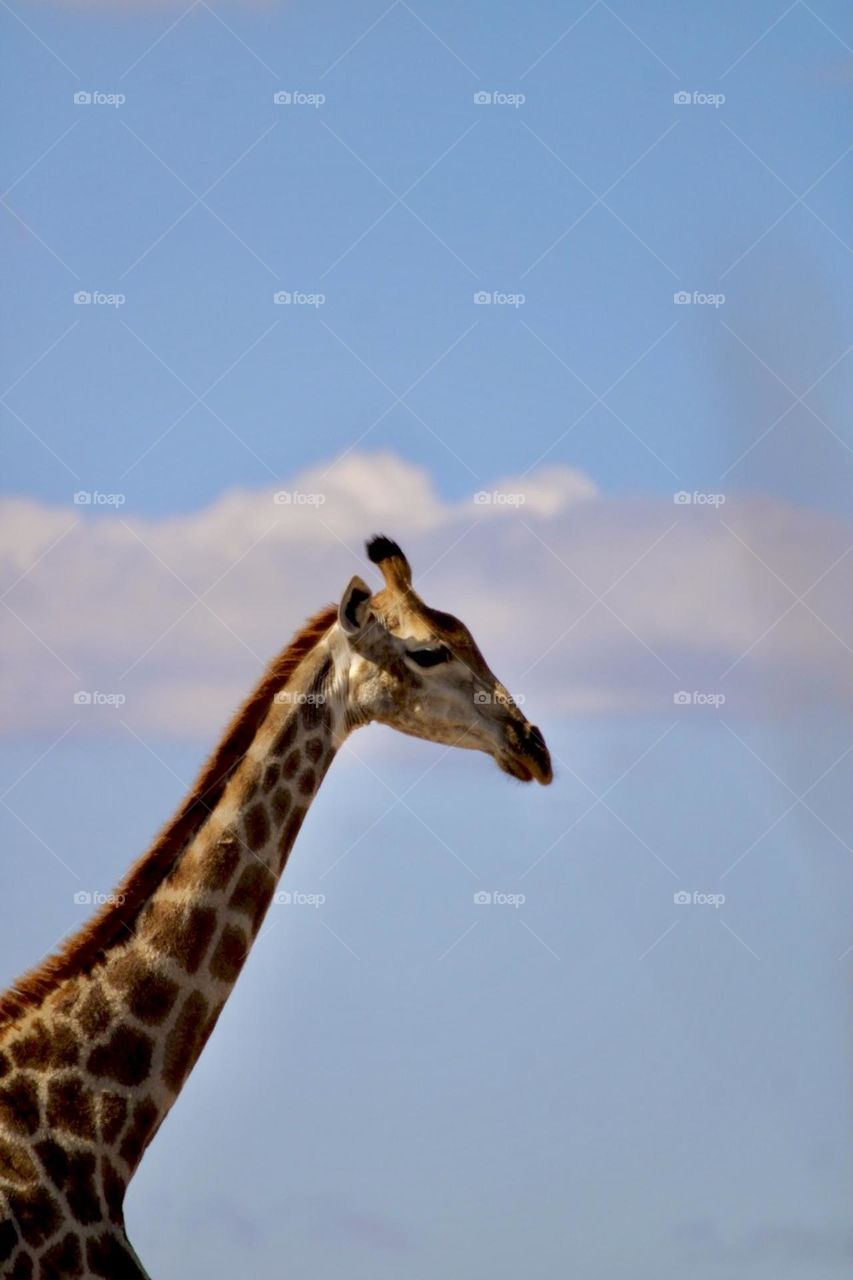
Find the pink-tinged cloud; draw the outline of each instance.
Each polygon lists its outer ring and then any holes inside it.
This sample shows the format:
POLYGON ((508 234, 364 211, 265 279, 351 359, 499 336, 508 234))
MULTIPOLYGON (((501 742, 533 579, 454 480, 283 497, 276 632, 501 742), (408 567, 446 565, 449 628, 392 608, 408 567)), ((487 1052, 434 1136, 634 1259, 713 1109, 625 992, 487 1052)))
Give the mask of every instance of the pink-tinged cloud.
POLYGON ((354 571, 373 579, 362 545, 371 533, 384 531, 404 544, 424 598, 465 618, 508 687, 537 707, 536 715, 706 714, 724 703, 728 714, 775 714, 802 706, 853 706, 853 604, 849 584, 853 524, 771 499, 689 494, 691 500, 604 498, 589 478, 566 466, 544 469, 451 502, 440 497, 426 471, 390 454, 352 454, 328 469, 319 466, 294 477, 278 491, 231 491, 200 512, 161 519, 144 518, 101 495, 55 507, 17 498, 0 503, 3 672, 0 688, 6 731, 62 728, 75 718, 95 731, 108 731, 118 714, 140 730, 191 737, 213 735, 271 657, 309 612, 338 595, 354 571), (123 701, 101 702, 94 695, 119 695, 123 701), (79 692, 93 695, 89 702, 73 702, 79 692))

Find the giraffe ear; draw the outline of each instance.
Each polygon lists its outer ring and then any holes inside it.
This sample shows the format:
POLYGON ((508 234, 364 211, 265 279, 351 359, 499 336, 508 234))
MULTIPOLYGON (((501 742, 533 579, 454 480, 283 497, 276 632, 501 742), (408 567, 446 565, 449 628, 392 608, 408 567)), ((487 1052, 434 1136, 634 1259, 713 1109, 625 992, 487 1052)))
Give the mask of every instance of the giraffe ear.
POLYGON ((369 605, 371 594, 370 589, 361 577, 355 575, 348 584, 342 596, 338 610, 338 621, 345 634, 351 637, 360 632, 372 617, 372 612, 369 605))

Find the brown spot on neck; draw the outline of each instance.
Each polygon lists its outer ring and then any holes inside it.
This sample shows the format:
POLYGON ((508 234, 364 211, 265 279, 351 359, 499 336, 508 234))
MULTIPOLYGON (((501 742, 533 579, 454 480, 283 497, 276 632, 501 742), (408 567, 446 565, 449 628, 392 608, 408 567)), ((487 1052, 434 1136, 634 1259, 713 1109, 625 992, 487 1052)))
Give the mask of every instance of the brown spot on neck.
POLYGON ((90 1274, 96 1277, 103 1277, 107 1280, 148 1280, 133 1257, 128 1247, 116 1233, 109 1231, 88 1239, 86 1249, 86 1258, 90 1274))
POLYGON ((290 793, 285 787, 280 787, 272 794, 272 808, 274 819, 279 823, 283 821, 287 815, 292 803, 290 793))
POLYGON ((215 1015, 211 1016, 206 999, 198 991, 193 991, 187 997, 166 1042, 163 1065, 163 1079, 170 1090, 177 1095, 185 1078, 201 1051, 212 1026, 215 1015))
POLYGON ((123 1226, 124 1221, 123 1212, 123 1205, 126 1189, 126 1184, 125 1180, 107 1156, 102 1154, 100 1163, 101 1173, 101 1180, 105 1202, 110 1219, 118 1225, 123 1226))
POLYGON ((126 1024, 119 1024, 106 1043, 96 1046, 89 1056, 87 1068, 93 1075, 107 1078, 126 1087, 138 1086, 146 1079, 150 1071, 154 1042, 152 1037, 126 1024))
POLYGON ((46 1114, 48 1127, 55 1132, 66 1132, 80 1138, 92 1140, 95 1136, 94 1096, 89 1088, 76 1076, 59 1076, 48 1083, 46 1114))
POLYGON ((300 753, 298 749, 292 749, 284 759, 281 768, 281 778, 289 780, 295 776, 300 766, 301 758, 300 753))
POLYGON ((72 1233, 68 1233, 45 1253, 41 1260, 41 1276, 61 1276, 65 1280, 84 1276, 81 1246, 77 1236, 72 1233))
POLYGON ((223 930, 210 962, 210 972, 216 978, 229 984, 235 981, 246 958, 249 946, 249 941, 242 929, 228 923, 223 930))
POLYGON ((18 1073, 8 1078, 0 1088, 0 1123, 6 1132, 23 1136, 36 1134, 41 1122, 41 1117, 38 1087, 34 1077, 26 1073, 18 1073))
POLYGON ((101 1095, 99 1103, 99 1122, 101 1137, 106 1144, 111 1146, 117 1139, 125 1124, 128 1108, 127 1098, 120 1094, 106 1092, 101 1095))
POLYGON ((0 1136, 0 1178, 3 1182, 16 1184, 24 1186, 37 1180, 38 1170, 26 1146, 0 1136))
POLYGON ((58 1231, 62 1220, 60 1208, 56 1199, 46 1186, 39 1184, 30 1189, 10 1191, 7 1198, 14 1218, 17 1222, 21 1237, 30 1246, 39 1247, 47 1242, 58 1231))
POLYGON ((309 767, 304 770, 300 775, 297 784, 300 794, 304 796, 310 796, 314 791, 316 784, 316 775, 314 770, 309 767))
MULTIPOLYGON (((19 1253, 12 1269, 9 1273, 8 1280, 32 1280, 34 1269, 34 1265, 29 1254, 25 1253, 19 1253)), ((12 1247, 17 1244, 18 1236, 14 1226, 10 1223, 2 1223, 0 1227, 0 1260, 5 1261, 7 1256, 12 1250, 5 1247, 8 1236, 14 1232, 14 1238, 12 1242, 12 1247)))
POLYGON ((50 1181, 62 1194, 74 1219, 82 1225, 90 1225, 101 1219, 102 1213, 95 1177, 96 1169, 96 1157, 92 1151, 69 1149, 51 1137, 36 1144, 35 1150, 50 1181))
POLYGON ((165 955, 177 961, 191 974, 197 971, 206 952, 216 927, 217 917, 213 908, 202 906, 191 906, 187 908, 184 904, 154 899, 145 912, 143 930, 146 940, 165 955))
POLYGON ((279 845, 279 872, 283 869, 305 816, 306 810, 303 806, 297 805, 292 810, 284 825, 279 845))
POLYGON ((263 803, 258 802, 252 805, 245 814, 244 825, 246 839, 249 849, 253 852, 259 852, 266 843, 270 835, 270 827, 266 809, 263 803))
POLYGON ((229 900, 229 907, 248 916, 251 922, 252 934, 256 933, 269 906, 276 883, 275 877, 266 867, 258 863, 252 863, 245 868, 229 900))
POLYGON ((136 1167, 148 1143, 153 1136, 158 1120, 158 1108, 151 1098, 146 1097, 140 1100, 135 1106, 131 1123, 119 1149, 119 1155, 132 1169, 136 1167))

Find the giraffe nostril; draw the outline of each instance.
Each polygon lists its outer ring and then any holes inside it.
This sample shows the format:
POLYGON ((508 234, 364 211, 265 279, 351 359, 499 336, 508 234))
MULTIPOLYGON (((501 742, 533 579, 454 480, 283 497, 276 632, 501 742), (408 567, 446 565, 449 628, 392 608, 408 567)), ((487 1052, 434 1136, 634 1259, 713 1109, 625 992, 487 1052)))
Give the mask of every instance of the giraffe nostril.
POLYGON ((543 751, 547 750, 544 738, 539 728, 534 725, 530 725, 528 731, 531 742, 538 751, 543 751))

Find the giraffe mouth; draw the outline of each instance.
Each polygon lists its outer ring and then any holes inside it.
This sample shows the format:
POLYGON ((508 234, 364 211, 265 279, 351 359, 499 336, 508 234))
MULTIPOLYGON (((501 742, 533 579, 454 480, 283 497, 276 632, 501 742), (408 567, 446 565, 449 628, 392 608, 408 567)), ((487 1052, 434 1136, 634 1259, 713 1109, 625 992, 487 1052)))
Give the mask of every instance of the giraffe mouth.
POLYGON ((533 773, 521 759, 506 756, 499 758, 498 763, 500 768, 506 773, 514 778, 523 782, 529 782, 533 781, 533 773))
POLYGON ((526 725, 524 735, 511 735, 517 740, 513 744, 513 749, 500 752, 497 757, 497 763, 503 771, 520 781, 527 783, 534 780, 543 785, 551 784, 553 774, 550 755, 541 732, 536 726, 526 725))

